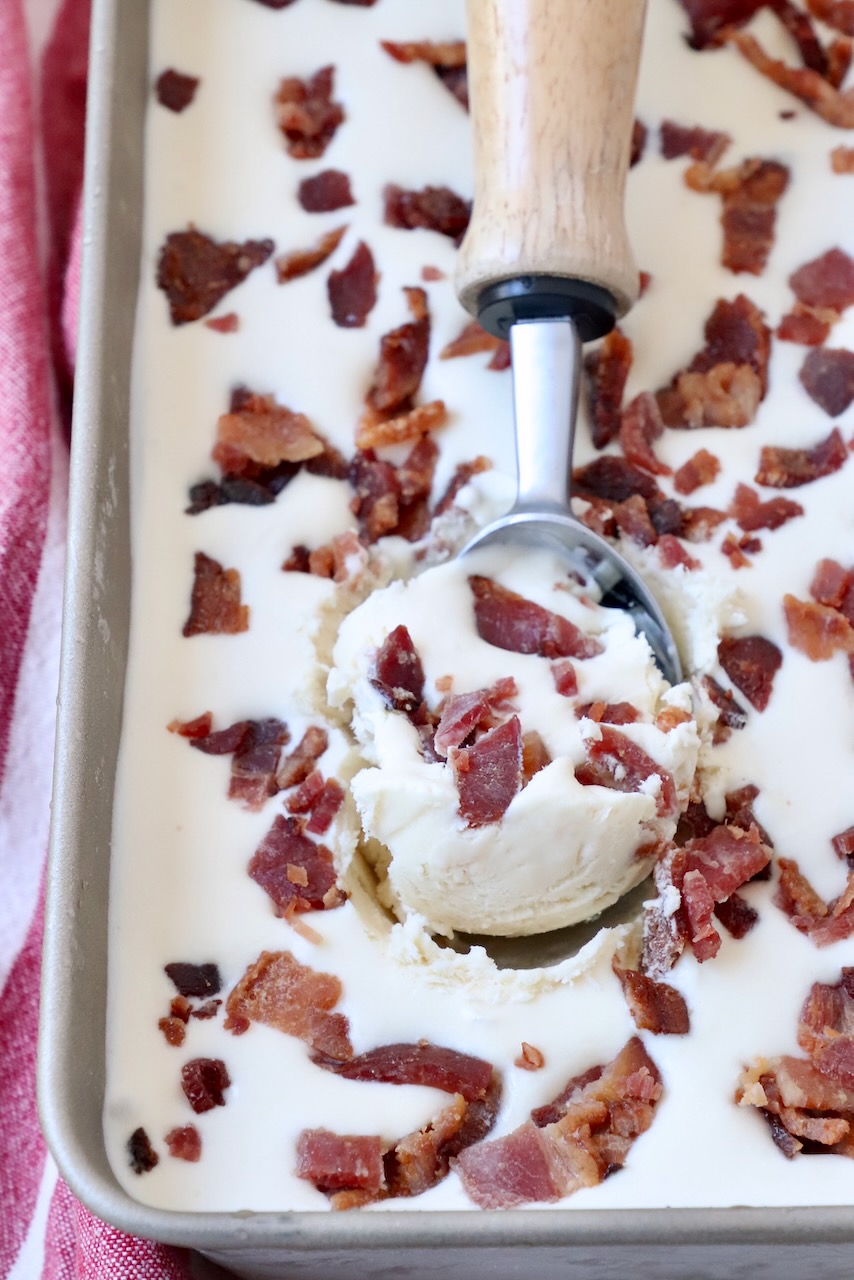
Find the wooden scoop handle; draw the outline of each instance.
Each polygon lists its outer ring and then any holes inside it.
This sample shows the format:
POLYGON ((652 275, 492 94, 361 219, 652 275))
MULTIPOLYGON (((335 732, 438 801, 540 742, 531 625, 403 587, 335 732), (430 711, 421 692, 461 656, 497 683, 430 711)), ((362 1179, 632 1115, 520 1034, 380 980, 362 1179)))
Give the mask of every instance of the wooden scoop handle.
POLYGON ((624 189, 630 154, 636 84, 646 0, 468 0, 468 71, 475 154, 474 212, 459 254, 456 282, 459 299, 491 331, 505 336, 513 320, 574 314, 583 339, 604 334, 637 298, 638 276, 624 224, 624 189))

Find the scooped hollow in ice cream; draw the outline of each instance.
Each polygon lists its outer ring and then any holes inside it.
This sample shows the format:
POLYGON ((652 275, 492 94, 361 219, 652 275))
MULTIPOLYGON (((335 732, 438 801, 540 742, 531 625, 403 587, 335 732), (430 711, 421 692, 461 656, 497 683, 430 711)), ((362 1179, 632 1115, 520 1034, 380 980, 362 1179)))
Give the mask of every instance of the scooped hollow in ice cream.
POLYGON ((660 842, 669 840, 688 799, 700 742, 688 685, 668 686, 628 616, 598 605, 568 576, 566 565, 550 553, 491 547, 375 593, 346 618, 339 633, 328 683, 330 703, 346 712, 368 764, 351 783, 365 834, 388 849, 387 889, 399 917, 421 916, 436 933, 465 932, 514 936, 554 930, 595 916, 646 877, 660 842))

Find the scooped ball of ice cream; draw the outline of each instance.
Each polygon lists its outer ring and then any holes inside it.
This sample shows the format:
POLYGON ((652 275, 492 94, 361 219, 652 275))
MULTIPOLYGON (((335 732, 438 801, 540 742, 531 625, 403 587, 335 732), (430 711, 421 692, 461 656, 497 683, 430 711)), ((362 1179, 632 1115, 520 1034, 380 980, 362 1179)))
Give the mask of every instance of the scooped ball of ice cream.
POLYGON ((517 936, 544 932, 593 918, 644 879, 662 842, 670 840, 688 799, 700 744, 688 685, 669 686, 656 667, 648 644, 626 614, 599 606, 568 573, 566 563, 550 553, 486 548, 375 593, 343 621, 328 682, 329 701, 347 715, 368 765, 351 782, 364 833, 387 849, 387 889, 398 917, 421 916, 431 931, 517 936))

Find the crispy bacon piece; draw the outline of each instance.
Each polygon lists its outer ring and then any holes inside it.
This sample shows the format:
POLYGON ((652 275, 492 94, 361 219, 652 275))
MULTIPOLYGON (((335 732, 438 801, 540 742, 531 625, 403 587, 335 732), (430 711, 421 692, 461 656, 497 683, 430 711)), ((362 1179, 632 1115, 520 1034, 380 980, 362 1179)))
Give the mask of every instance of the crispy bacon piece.
POLYGON ((672 775, 655 761, 628 737, 609 725, 600 725, 599 738, 585 741, 588 763, 577 766, 575 776, 582 785, 598 785, 625 792, 638 792, 649 778, 658 777, 659 787, 655 810, 660 818, 675 814, 676 800, 675 784, 672 775))
POLYGON ((443 360, 465 357, 470 355, 489 352, 493 357, 486 367, 494 370, 509 367, 509 342, 486 332, 476 320, 468 322, 457 337, 443 347, 438 357, 443 360))
POLYGON ((201 552, 196 552, 194 559, 194 580, 192 588, 190 613, 181 633, 186 637, 207 633, 212 634, 236 634, 247 630, 249 626, 249 607, 241 604, 240 577, 238 570, 232 568, 226 569, 217 561, 201 552))
POLYGON ((634 398, 622 412, 620 417, 619 440, 622 451, 630 463, 655 475, 669 475, 673 470, 655 455, 651 444, 662 434, 664 428, 656 398, 650 393, 644 392, 634 398))
POLYGON ((694 492, 700 487, 715 481, 720 471, 720 462, 717 457, 704 449, 700 449, 680 467, 674 473, 673 480, 675 491, 686 496, 694 492))
POLYGON ((378 413, 385 415, 410 409, 421 382, 428 358, 430 334, 430 320, 425 291, 418 286, 404 289, 411 316, 411 320, 382 336, 379 357, 372 385, 366 398, 370 408, 378 413))
POLYGON ((469 827, 477 827, 499 821, 522 786, 523 757, 521 728, 518 716, 513 715, 508 721, 484 734, 469 747, 451 748, 449 758, 460 799, 459 811, 469 827))
POLYGON ((423 61, 430 65, 444 84, 465 110, 469 107, 465 41, 451 41, 435 42, 425 41, 399 43, 388 41, 380 41, 382 48, 397 61, 407 63, 423 61))
POLYGON ((221 1059, 198 1058, 189 1061, 182 1066, 181 1078, 182 1090, 195 1113, 201 1114, 216 1107, 225 1105, 224 1090, 230 1086, 231 1082, 226 1066, 221 1059))
POLYGON ((283 722, 275 718, 269 718, 261 721, 249 720, 237 722, 228 728, 191 741, 191 745, 206 754, 233 754, 228 798, 239 800, 249 809, 261 809, 266 799, 277 793, 276 773, 282 748, 290 739, 289 730, 283 722))
POLYGON ((452 1162, 468 1195, 483 1209, 509 1208, 526 1203, 555 1201, 583 1187, 596 1185, 610 1172, 624 1164, 634 1139, 650 1127, 662 1089, 659 1072, 638 1038, 633 1037, 610 1064, 595 1068, 570 1082, 559 1101, 559 1118, 540 1124, 537 1111, 527 1123, 506 1136, 469 1147, 452 1162))
POLYGON ((843 33, 850 36, 854 36, 854 2, 850 0, 806 0, 808 10, 816 18, 843 33))
POLYGON ((164 1137, 171 1157, 194 1163, 201 1159, 202 1147, 201 1137, 195 1125, 190 1124, 172 1129, 164 1137))
POLYGON ((324 1129, 303 1130, 297 1141, 297 1176, 311 1182, 320 1190, 331 1191, 355 1188, 377 1193, 385 1187, 381 1139, 377 1136, 355 1136, 339 1135, 324 1129))
POLYGON ((361 536, 366 543, 372 543, 382 536, 396 530, 400 518, 401 488, 395 469, 391 463, 377 459, 372 451, 356 452, 350 465, 349 478, 355 494, 351 507, 359 522, 361 536))
POLYGON ((394 184, 388 184, 384 190, 384 220, 386 225, 407 230, 426 229, 450 237, 458 246, 467 228, 471 212, 471 202, 464 200, 448 188, 427 186, 421 190, 406 190, 394 184))
POLYGON ((673 569, 680 565, 691 571, 700 568, 700 561, 689 555, 676 537, 666 533, 660 537, 657 544, 658 555, 663 567, 673 569))
POLYGON ((653 478, 637 468, 625 459, 614 455, 603 455, 584 466, 575 470, 573 474, 573 491, 583 499, 598 498, 610 503, 622 502, 637 493, 647 501, 661 496, 661 491, 653 478))
POLYGON ((594 446, 601 450, 619 433, 621 425, 621 407, 627 379, 632 365, 633 349, 630 339, 617 327, 604 338, 598 350, 585 357, 584 366, 588 391, 591 433, 594 446))
POLYGON ((321 792, 311 807, 310 814, 306 829, 309 833, 319 835, 323 834, 327 831, 344 801, 345 793, 339 782, 335 778, 325 779, 321 792))
POLYGON ((774 902, 790 919, 796 928, 807 934, 817 947, 823 947, 851 936, 854 931, 854 873, 850 874, 847 886, 837 898, 828 903, 821 898, 801 872, 796 861, 780 858, 779 862, 780 878, 774 902))
POLYGON ((247 398, 240 410, 221 415, 217 424, 217 442, 211 455, 224 472, 236 475, 253 470, 253 464, 263 467, 274 467, 283 462, 302 463, 323 453, 326 447, 325 441, 314 432, 308 418, 276 403, 273 397, 252 394, 247 398))
POLYGON ((854 627, 848 619, 835 608, 810 601, 802 601, 787 593, 782 600, 787 629, 787 637, 790 645, 816 662, 829 660, 836 652, 854 653, 854 627))
POLYGON ((548 658, 570 657, 580 659, 594 657, 603 651, 601 644, 594 638, 586 635, 570 621, 515 593, 486 577, 474 575, 468 578, 473 595, 476 625, 479 636, 488 643, 502 649, 523 654, 535 654, 548 658))
POLYGON ((838 313, 830 309, 817 309, 796 301, 793 310, 783 317, 776 331, 777 336, 782 340, 809 346, 821 346, 829 335, 833 325, 839 318, 838 313))
POLYGON ((297 195, 298 202, 307 213, 326 213, 353 205, 355 201, 352 193, 349 175, 339 170, 329 169, 303 180, 299 185, 297 195))
POLYGON ((377 652, 371 676, 371 683, 380 693, 388 707, 412 717, 424 700, 424 674, 422 662, 408 630, 403 624, 389 633, 377 652))
POLYGON ((739 482, 728 514, 735 518, 740 528, 746 532, 753 532, 763 529, 774 530, 793 518, 803 515, 803 507, 795 501, 782 497, 773 498, 763 502, 755 490, 739 482))
POLYGON ((737 167, 726 170, 713 170, 714 161, 696 163, 686 172, 685 182, 693 191, 721 194, 723 205, 721 220, 724 235, 722 265, 733 272, 759 275, 763 272, 774 241, 777 205, 788 185, 789 171, 786 166, 776 161, 754 157, 745 160, 737 167))
POLYGON ((264 952, 246 971, 226 1000, 226 1029, 243 1030, 248 1022, 259 1022, 302 1040, 317 1052, 341 1059, 353 1057, 353 1050, 349 1038, 349 1023, 344 1015, 332 1012, 341 995, 342 987, 338 978, 300 964, 290 952, 264 952))
POLYGON ((552 762, 552 758, 542 737, 537 730, 525 732, 522 736, 522 786, 526 787, 533 777, 552 762))
POLYGON ((808 307, 828 309, 839 315, 854 302, 854 259, 838 247, 833 248, 802 266, 789 277, 789 283, 800 303, 808 307))
POLYGON ((793 449, 780 447, 764 446, 761 450, 759 467, 755 477, 756 482, 774 488, 786 488, 799 487, 836 472, 846 463, 848 452, 838 427, 834 428, 830 435, 810 449, 793 449))
POLYGON ((266 262, 275 248, 272 240, 219 243, 192 227, 186 231, 169 233, 161 248, 157 268, 157 285, 166 295, 173 325, 180 325, 197 320, 211 312, 227 293, 245 280, 252 270, 266 262))
POLYGON ((130 1136, 126 1144, 130 1166, 137 1175, 151 1171, 159 1162, 159 1157, 153 1148, 146 1131, 143 1127, 137 1127, 130 1136))
POLYGON ((362 450, 404 443, 422 438, 424 434, 431 432, 445 425, 449 417, 444 401, 437 400, 415 407, 393 417, 377 420, 369 412, 359 425, 356 435, 356 446, 362 450))
POLYGON ((669 387, 661 389, 656 395, 665 426, 693 428, 703 426, 742 427, 751 423, 767 389, 767 369, 770 352, 770 331, 764 321, 762 313, 750 299, 741 293, 734 301, 719 299, 705 327, 706 345, 685 369, 675 375, 669 387))
POLYGON ((685 873, 682 883, 682 899, 688 924, 689 939, 698 963, 702 963, 716 955, 720 947, 721 939, 712 922, 714 899, 705 878, 699 871, 692 870, 685 873))
POLYGON ((833 149, 830 154, 831 163, 831 167, 834 173, 841 174, 847 174, 854 173, 854 148, 850 147, 840 146, 833 149))
POLYGON ((394 1084, 423 1085, 460 1095, 468 1102, 484 1099, 492 1083, 493 1069, 490 1062, 423 1041, 416 1044, 402 1043, 385 1045, 344 1061, 322 1054, 313 1054, 312 1061, 326 1070, 353 1080, 376 1081, 394 1084))
POLYGON ((660 144, 662 156, 667 160, 678 158, 688 155, 696 161, 703 161, 714 167, 732 140, 725 132, 709 131, 699 127, 686 127, 669 120, 663 120, 660 129, 660 144))
POLYGON ((712 677, 707 675, 702 678, 702 684, 704 691, 718 711, 720 723, 730 730, 742 730, 746 724, 747 714, 737 701, 731 691, 725 689, 712 677))
POLYGON ((272 826, 254 853, 248 867, 248 874, 270 897, 279 915, 293 903, 296 911, 318 910, 339 906, 344 899, 336 885, 335 871, 331 853, 324 845, 315 842, 303 834, 302 823, 297 819, 277 813, 272 826), (303 867, 307 875, 307 884, 302 886, 295 884, 288 873, 290 867, 303 867))
POLYGON ((334 88, 334 66, 320 68, 310 79, 302 80, 297 77, 289 77, 282 80, 274 98, 276 124, 284 137, 288 152, 294 159, 311 159, 321 157, 345 116, 342 105, 331 98, 334 88))
POLYGON ((446 757, 451 748, 460 746, 476 729, 484 724, 489 725, 494 710, 505 710, 508 703, 518 692, 515 680, 511 677, 501 679, 492 686, 453 696, 443 705, 434 738, 434 748, 440 756, 446 757))
POLYGON ((854 868, 854 826, 852 826, 832 838, 831 842, 834 850, 841 859, 848 862, 848 865, 854 868))
POLYGON ((733 893, 728 899, 715 905, 714 912, 716 917, 736 940, 742 939, 754 926, 757 922, 759 917, 758 912, 737 893, 733 893))
POLYGON ((721 551, 730 561, 732 567, 736 570, 751 566, 751 560, 745 553, 740 541, 736 539, 732 533, 728 533, 721 544, 721 551))
POLYGON ((221 980, 218 966, 214 963, 197 964, 188 962, 172 962, 164 966, 165 972, 181 996, 206 999, 217 994, 221 988, 221 980))
POLYGON ((635 723, 640 719, 640 713, 632 704, 625 702, 611 703, 595 702, 576 706, 575 711, 576 719, 587 718, 597 723, 605 723, 619 725, 635 723))
POLYGON ((158 1027, 169 1044, 178 1048, 184 1041, 186 1034, 186 1022, 181 1018, 171 1015, 158 1020, 158 1027))
POLYGON ((167 727, 168 731, 192 740, 205 737, 210 734, 213 718, 212 713, 208 711, 189 721, 183 722, 177 719, 170 722, 167 727))
POLYGON ((647 504, 640 495, 634 495, 624 501, 613 505, 612 510, 613 518, 620 533, 630 538, 640 546, 654 546, 658 539, 658 534, 650 516, 647 504))
POLYGON ((234 312, 230 312, 220 316, 208 319, 203 322, 206 327, 218 333, 227 334, 237 332, 239 328, 239 316, 234 312))
POLYGON ((798 377, 808 394, 830 417, 837 417, 844 413, 854 399, 854 352, 843 349, 819 348, 808 353, 798 377))
POLYGON ((316 762, 327 750, 329 744, 328 733, 318 726, 309 726, 293 751, 282 759, 277 774, 277 783, 280 790, 284 790, 303 782, 313 770, 316 762))
POLYGON ((838 128, 849 129, 854 127, 854 95, 841 91, 811 67, 791 67, 777 59, 770 57, 756 38, 748 33, 736 30, 727 30, 725 40, 734 46, 754 68, 780 87, 794 95, 830 125, 838 128))
POLYGON ((557 692, 562 696, 571 697, 578 692, 577 676, 572 662, 568 659, 560 659, 552 663, 551 669, 557 692))
POLYGON ((621 968, 615 964, 614 971, 620 983, 632 1017, 639 1030, 646 1030, 656 1034, 684 1035, 690 1031, 690 1018, 686 1002, 681 993, 672 986, 654 980, 637 971, 621 968))
POLYGON ((337 248, 347 229, 345 225, 323 234, 313 247, 305 249, 293 250, 278 257, 275 261, 275 265, 278 282, 281 284, 306 275, 327 260, 337 248))
POLYGON ((332 317, 335 324, 343 328, 363 327, 368 315, 375 305, 377 297, 376 287, 379 276, 376 270, 372 253, 364 242, 360 241, 347 265, 340 270, 333 270, 326 281, 332 317))
POLYGON ((646 145, 648 134, 647 128, 640 119, 635 118, 633 125, 631 137, 630 160, 630 167, 634 167, 639 163, 643 156, 646 145))
POLYGON ((701 873, 715 903, 725 903, 736 890, 745 884, 770 863, 771 850, 764 842, 757 827, 752 825, 747 831, 733 825, 723 824, 715 826, 709 834, 689 840, 684 847, 687 869, 701 873))
POLYGON ((777 645, 763 636, 753 635, 741 637, 723 637, 718 646, 718 660, 732 682, 758 711, 764 711, 769 701, 776 673, 782 663, 782 654, 777 645))
POLYGON ((176 113, 183 112, 192 102, 200 82, 199 78, 169 68, 160 74, 155 83, 155 91, 158 102, 168 109, 176 113))
POLYGON ((475 476, 492 468, 492 462, 480 454, 476 459, 458 464, 446 489, 438 500, 434 509, 434 515, 440 515, 446 512, 454 505, 457 495, 475 476))
POLYGON ((854 587, 854 574, 832 559, 825 558, 819 561, 810 588, 810 593, 818 603, 840 609, 854 587))
POLYGON ((680 0, 691 24, 691 34, 689 42, 692 48, 700 50, 720 43, 725 29, 731 26, 743 25, 751 19, 758 10, 766 5, 767 0, 680 0))

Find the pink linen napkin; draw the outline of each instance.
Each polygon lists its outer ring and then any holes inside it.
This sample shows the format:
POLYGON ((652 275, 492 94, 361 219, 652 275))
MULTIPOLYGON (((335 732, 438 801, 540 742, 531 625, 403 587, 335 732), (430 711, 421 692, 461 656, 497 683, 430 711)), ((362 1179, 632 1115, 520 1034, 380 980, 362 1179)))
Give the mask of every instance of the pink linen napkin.
POLYGON ((67 452, 76 329, 80 244, 79 216, 89 16, 87 0, 0 0, 0 887, 0 1277, 10 1280, 190 1280, 189 1258, 183 1252, 132 1239, 96 1220, 79 1204, 57 1174, 39 1131, 35 1100, 35 1065, 43 894, 42 883, 48 824, 64 547, 67 452))

